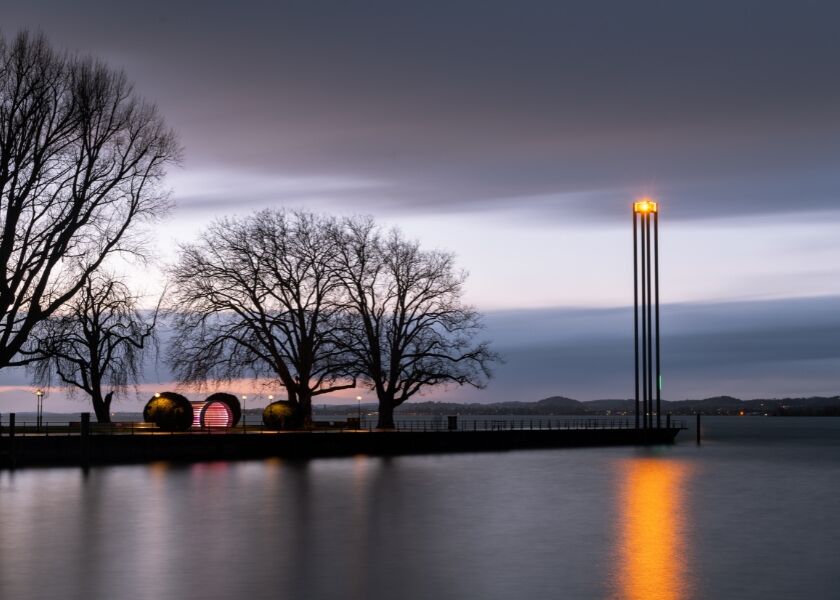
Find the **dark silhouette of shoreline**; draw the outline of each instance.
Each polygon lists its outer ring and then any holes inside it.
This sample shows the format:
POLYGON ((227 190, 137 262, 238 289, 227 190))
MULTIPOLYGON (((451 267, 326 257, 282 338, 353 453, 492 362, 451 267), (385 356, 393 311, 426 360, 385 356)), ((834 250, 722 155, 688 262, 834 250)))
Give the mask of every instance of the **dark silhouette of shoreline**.
MULTIPOLYGON (((634 399, 611 399, 580 401, 559 396, 555 396, 532 402, 520 402, 514 401, 489 403, 414 402, 402 406, 396 412, 397 416, 416 415, 587 415, 602 415, 625 416, 633 415, 634 399)), ((840 396, 824 397, 761 399, 743 400, 729 396, 722 396, 702 399, 692 399, 676 401, 662 400, 662 410, 664 414, 683 415, 701 414, 710 415, 814 416, 840 416, 840 396)), ((319 405, 315 407, 315 414, 354 415, 359 408, 355 405, 319 405)), ((364 403, 361 408, 363 412, 376 411, 376 405, 364 403)))

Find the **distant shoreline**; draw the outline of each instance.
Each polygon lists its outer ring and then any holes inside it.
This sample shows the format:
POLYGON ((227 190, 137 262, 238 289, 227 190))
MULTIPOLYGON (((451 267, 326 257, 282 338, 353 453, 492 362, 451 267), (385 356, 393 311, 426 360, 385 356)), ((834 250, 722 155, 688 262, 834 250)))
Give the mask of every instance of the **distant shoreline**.
MULTIPOLYGON (((612 399, 581 401, 564 397, 556 396, 533 402, 459 403, 435 402, 416 402, 402 405, 395 410, 396 416, 412 416, 460 414, 465 415, 568 416, 632 416, 635 412, 635 401, 631 399, 612 399)), ((753 415, 768 416, 840 416, 840 396, 824 397, 763 399, 743 400, 728 396, 721 396, 696 400, 662 401, 662 413, 685 416, 695 414, 729 416, 753 415)), ((319 405, 313 406, 315 414, 355 415, 358 410, 356 405, 319 405)), ((361 404, 362 411, 376 410, 376 404, 361 404)))

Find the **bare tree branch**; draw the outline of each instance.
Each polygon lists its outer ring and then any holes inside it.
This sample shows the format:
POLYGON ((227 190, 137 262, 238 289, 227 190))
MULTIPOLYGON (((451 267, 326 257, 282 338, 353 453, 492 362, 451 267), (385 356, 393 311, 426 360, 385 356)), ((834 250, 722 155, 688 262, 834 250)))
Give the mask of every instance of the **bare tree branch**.
POLYGON ((491 376, 490 364, 499 359, 486 342, 476 343, 473 339, 482 328, 481 314, 461 301, 466 274, 455 270, 453 254, 437 251, 422 251, 417 242, 405 240, 397 229, 383 234, 370 218, 352 218, 343 220, 342 227, 334 230, 334 245, 338 253, 337 272, 342 279, 345 307, 344 322, 338 330, 343 336, 343 346, 353 359, 357 374, 376 392, 379 402, 379 427, 393 427, 393 409, 428 387, 451 384, 483 387, 491 376))
POLYGON ((21 353, 28 361, 38 383, 47 384, 54 373, 71 393, 79 390, 90 396, 98 422, 110 422, 110 406, 114 394, 124 392, 129 384, 138 381, 138 370, 150 341, 156 345, 155 328, 157 320, 157 308, 148 320, 137 311, 138 298, 132 294, 124 283, 107 274, 93 274, 76 296, 53 315, 36 326, 21 353))
POLYGON ((219 220, 208 228, 198 243, 182 246, 179 261, 171 272, 175 290, 172 300, 175 334, 169 354, 172 364, 181 381, 200 384, 208 380, 227 380, 247 374, 274 376, 287 390, 289 401, 299 405, 306 423, 311 421, 311 397, 356 385, 347 368, 346 355, 338 344, 334 331, 340 317, 336 301, 340 293, 340 281, 335 272, 335 255, 329 233, 333 227, 331 219, 304 212, 266 210, 245 218, 219 220))
POLYGON ((137 225, 161 217, 169 209, 169 196, 161 186, 166 168, 179 160, 180 150, 174 133, 166 127, 155 107, 138 97, 124 75, 94 60, 60 54, 52 49, 44 38, 23 32, 9 44, 0 36, 0 267, 0 367, 27 363, 30 357, 19 353, 33 329, 73 298, 109 256, 119 253, 142 255, 144 249, 137 225))

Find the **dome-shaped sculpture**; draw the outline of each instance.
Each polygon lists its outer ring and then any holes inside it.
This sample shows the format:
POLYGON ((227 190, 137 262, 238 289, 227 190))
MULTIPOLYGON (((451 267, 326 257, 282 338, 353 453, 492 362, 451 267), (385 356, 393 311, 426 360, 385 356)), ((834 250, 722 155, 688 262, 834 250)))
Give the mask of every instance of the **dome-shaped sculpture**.
POLYGON ((146 405, 143 412, 144 421, 154 423, 161 429, 167 431, 186 431, 192 424, 194 415, 193 407, 187 398, 182 395, 172 392, 162 392, 152 397, 146 405))
POLYGON ((292 429, 299 428, 303 422, 300 416, 300 412, 297 405, 288 401, 276 401, 267 405, 263 412, 263 422, 266 427, 273 429, 292 429))
POLYGON ((228 393, 219 392, 210 395, 206 398, 206 402, 222 402, 226 404, 230 410, 232 417, 231 427, 235 426, 239 423, 242 413, 240 402, 236 395, 228 393))

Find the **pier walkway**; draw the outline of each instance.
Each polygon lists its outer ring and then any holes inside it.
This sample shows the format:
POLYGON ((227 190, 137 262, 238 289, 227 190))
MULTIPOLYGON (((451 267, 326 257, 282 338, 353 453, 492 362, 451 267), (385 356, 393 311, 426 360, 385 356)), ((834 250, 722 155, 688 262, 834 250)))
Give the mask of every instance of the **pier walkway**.
POLYGON ((670 444, 684 427, 680 420, 668 420, 667 427, 647 430, 635 429, 633 419, 603 417, 593 418, 506 417, 500 418, 425 420, 400 420, 393 430, 377 430, 374 420, 342 422, 316 422, 317 427, 307 431, 277 431, 254 425, 239 426, 229 429, 194 429, 184 432, 164 432, 147 423, 85 424, 81 421, 51 422, 38 427, 35 423, 22 422, 10 427, 7 420, 0 427, 0 467, 17 467, 31 465, 133 463, 163 460, 188 461, 249 459, 273 457, 292 458, 364 455, 390 455, 455 452, 503 451, 523 449, 598 446, 670 444))

